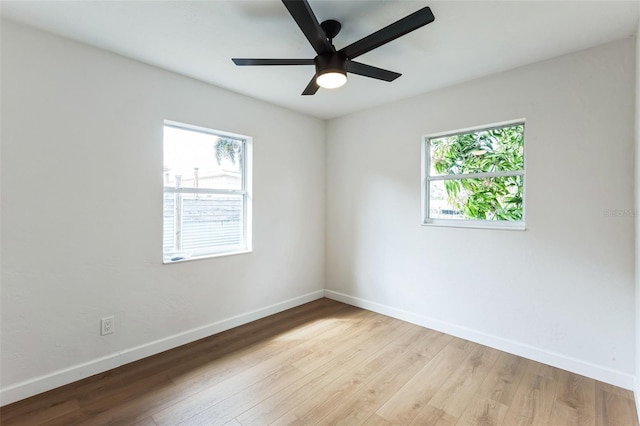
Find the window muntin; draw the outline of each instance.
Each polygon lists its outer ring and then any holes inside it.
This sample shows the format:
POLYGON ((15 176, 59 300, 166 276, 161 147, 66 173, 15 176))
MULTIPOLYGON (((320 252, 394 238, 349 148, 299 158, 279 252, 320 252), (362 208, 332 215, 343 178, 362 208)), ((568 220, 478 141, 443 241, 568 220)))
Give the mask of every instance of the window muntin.
POLYGON ((423 224, 451 226, 524 229, 524 121, 520 121, 493 126, 425 137, 423 144, 423 224))
POLYGON ((251 250, 250 220, 251 214, 250 182, 251 138, 165 120, 163 144, 164 161, 163 180, 164 184, 163 209, 163 262, 168 263, 205 257, 246 252, 251 250))

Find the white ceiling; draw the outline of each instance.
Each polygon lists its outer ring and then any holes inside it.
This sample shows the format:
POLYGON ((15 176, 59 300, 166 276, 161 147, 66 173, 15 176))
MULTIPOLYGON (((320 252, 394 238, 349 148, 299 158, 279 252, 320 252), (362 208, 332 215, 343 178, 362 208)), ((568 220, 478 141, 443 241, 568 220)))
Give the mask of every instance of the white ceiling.
POLYGON ((30 25, 247 95, 322 118, 332 118, 384 103, 408 97, 485 75, 502 71, 633 35, 637 27, 640 6, 638 1, 516 1, 340 0, 308 0, 319 20, 338 19, 344 27, 333 43, 339 49, 425 6, 430 6, 436 18, 434 22, 358 58, 360 62, 402 73, 402 77, 390 83, 350 74, 348 84, 336 90, 320 89, 315 96, 300 96, 315 71, 312 66, 272 67, 235 67, 231 57, 282 58, 313 58, 315 53, 285 8, 279 0, 218 0, 214 1, 1 1, 1 12, 3 17, 30 25))

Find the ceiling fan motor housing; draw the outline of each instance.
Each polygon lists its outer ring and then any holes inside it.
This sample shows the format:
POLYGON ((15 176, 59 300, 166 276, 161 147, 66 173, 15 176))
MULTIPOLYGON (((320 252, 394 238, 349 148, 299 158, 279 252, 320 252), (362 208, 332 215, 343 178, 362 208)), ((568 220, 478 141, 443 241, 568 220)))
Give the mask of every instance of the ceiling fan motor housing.
POLYGON ((334 53, 330 53, 319 55, 314 59, 316 70, 316 75, 324 74, 330 72, 335 72, 343 74, 346 74, 346 61, 347 59, 345 55, 339 52, 334 53))

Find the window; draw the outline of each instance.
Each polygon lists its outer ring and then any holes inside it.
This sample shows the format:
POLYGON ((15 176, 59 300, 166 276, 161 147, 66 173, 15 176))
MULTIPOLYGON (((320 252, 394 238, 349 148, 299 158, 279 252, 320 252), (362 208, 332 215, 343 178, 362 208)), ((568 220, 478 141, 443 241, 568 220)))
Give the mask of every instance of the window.
POLYGON ((251 251, 251 138, 169 121, 165 121, 163 148, 164 157, 163 238, 163 262, 168 263, 192 259, 251 251))
POLYGON ((423 160, 423 223, 429 225, 494 228, 524 229, 524 181, 525 177, 524 158, 524 121, 483 128, 424 137, 422 156, 423 160))

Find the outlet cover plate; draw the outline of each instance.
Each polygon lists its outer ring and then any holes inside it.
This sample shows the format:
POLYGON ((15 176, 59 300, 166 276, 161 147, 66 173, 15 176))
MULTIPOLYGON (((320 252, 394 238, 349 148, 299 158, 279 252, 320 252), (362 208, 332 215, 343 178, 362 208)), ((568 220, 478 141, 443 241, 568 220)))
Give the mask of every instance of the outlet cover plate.
POLYGON ((115 324, 114 321, 114 316, 108 316, 110 317, 105 317, 101 319, 101 332, 100 334, 104 336, 105 335, 114 333, 115 324))

